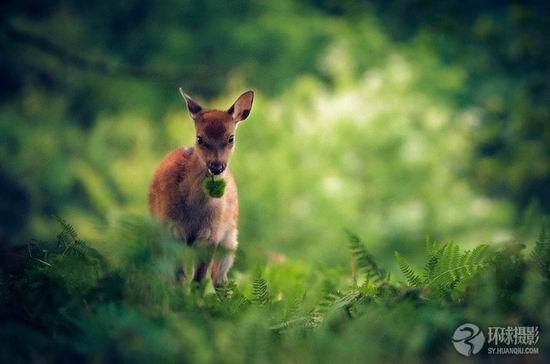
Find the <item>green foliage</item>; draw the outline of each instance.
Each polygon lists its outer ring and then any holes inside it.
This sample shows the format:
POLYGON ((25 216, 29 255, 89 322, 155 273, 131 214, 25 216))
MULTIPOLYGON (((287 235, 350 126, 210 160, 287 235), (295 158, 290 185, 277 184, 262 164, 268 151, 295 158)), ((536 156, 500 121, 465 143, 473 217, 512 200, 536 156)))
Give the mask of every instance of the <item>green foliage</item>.
POLYGON ((426 251, 427 260, 422 275, 416 273, 406 260, 396 251, 395 254, 400 270, 406 278, 409 285, 415 287, 423 287, 429 290, 432 295, 439 295, 448 296, 454 293, 455 295, 457 289, 464 288, 474 276, 487 267, 494 255, 491 253, 488 245, 480 245, 472 250, 467 250, 461 253, 459 247, 456 243, 450 242, 438 245, 428 239, 426 251))
POLYGON ((0 64, 4 90, 0 96, 0 165, 1 240, 18 246, 32 238, 45 239, 55 233, 55 215, 69 216, 86 236, 98 239, 101 226, 125 214, 146 215, 147 190, 155 169, 168 150, 193 143, 193 126, 177 91, 179 85, 209 108, 228 108, 242 89, 253 87, 257 93, 251 115, 238 129, 236 153, 229 162, 240 192, 240 243, 251 248, 239 262, 243 268, 265 260, 271 251, 333 265, 348 261, 347 253, 335 244, 342 226, 353 226, 384 263, 392 259, 394 249, 413 255, 419 251, 417 237, 429 233, 438 239, 449 236, 470 246, 480 241, 509 241, 530 200, 535 213, 546 210, 545 195, 548 170, 544 148, 547 133, 545 92, 538 75, 545 62, 544 32, 529 32, 527 18, 544 29, 535 5, 460 8, 469 24, 458 23, 451 7, 422 4, 427 26, 401 11, 417 6, 405 0, 392 7, 376 0, 370 7, 352 3, 337 5, 320 2, 246 2, 189 4, 131 2, 117 5, 100 1, 85 8, 74 0, 63 3, 50 2, 39 11, 24 11, 29 2, 6 6, 0 33, 0 46, 6 58, 0 64), (512 55, 502 50, 509 39, 514 45, 512 55), (488 47, 496 38, 502 47, 488 47), (526 60, 533 68, 516 66, 526 60), (528 49, 537 53, 525 58, 528 49))
POLYGON ((359 237, 355 234, 348 232, 352 257, 359 271, 364 272, 367 280, 367 282, 373 282, 376 286, 387 280, 387 274, 379 267, 374 258, 366 249, 359 237))
POLYGON ((550 280, 550 233, 547 227, 543 227, 540 232, 539 236, 535 244, 535 246, 531 254, 531 258, 539 268, 546 280, 550 280))
POLYGON ((211 197, 218 198, 222 197, 225 191, 226 183, 224 179, 205 178, 203 181, 203 187, 205 192, 211 197))
MULTIPOLYGON (((223 304, 221 306, 227 314, 231 315, 236 314, 240 311, 247 305, 251 303, 251 300, 244 295, 238 288, 235 282, 231 280, 224 286, 216 288, 217 293, 219 301, 223 304)), ((253 296, 253 302, 255 299, 253 296)))
POLYGON ((0 361, 93 362, 395 362, 411 356, 420 361, 457 361, 448 339, 456 326, 466 321, 493 325, 525 323, 550 327, 549 232, 542 232, 527 260, 524 251, 535 240, 540 217, 550 210, 549 110, 548 57, 548 6, 541 1, 475 1, 419 2, 414 0, 355 2, 279 0, 178 2, 37 1, 23 0, 3 3, 0 27, 0 166, 0 361), (176 283, 173 271, 184 265, 188 277, 197 254, 207 253, 188 248, 147 219, 147 192, 154 170, 169 150, 194 143, 193 125, 176 90, 179 85, 208 107, 226 109, 243 89, 254 88, 256 97, 250 116, 238 129, 237 146, 230 163, 240 194, 239 248, 231 282, 214 293, 211 287, 176 283), (424 258, 418 237, 431 233, 424 258), (350 225, 349 254, 340 232, 350 225), (461 243, 437 244, 448 237, 461 243), (78 229, 54 216, 66 216, 78 229), (400 268, 407 283, 395 278, 400 268))
POLYGON ((271 302, 268 286, 260 268, 258 267, 255 272, 253 280, 253 293, 252 302, 258 305, 265 305, 271 302))
MULTIPOLYGON (((406 261, 398 252, 395 252, 396 259, 399 265, 400 270, 406 278, 409 285, 415 287, 421 286, 422 282, 421 278, 406 261)), ((433 261, 428 261, 426 267, 430 267, 434 264, 433 261)))
MULTIPOLYGON (((75 228, 64 220, 58 217, 57 219, 63 230, 57 235, 57 247, 59 256, 72 255, 76 255, 81 259, 94 262, 94 264, 102 264, 103 257, 94 249, 88 246, 85 241, 81 240, 78 235, 75 228)), ((47 256, 52 253, 44 250, 43 253, 47 256)))
MULTIPOLYGON (((294 285, 293 262, 233 273, 235 278, 219 289, 197 290, 175 279, 175 268, 188 252, 184 250, 177 253, 177 244, 156 225, 146 220, 127 217, 105 233, 110 245, 94 244, 100 251, 83 241, 73 226, 60 219, 61 231, 53 242, 37 242, 20 251, 22 260, 16 267, 2 266, 0 273, 1 305, 0 356, 9 362, 30 361, 39 356, 54 361, 83 361, 162 362, 186 361, 195 362, 290 361, 327 362, 341 358, 351 361, 394 361, 402 358, 442 360, 456 354, 448 342, 456 326, 464 322, 505 325, 523 323, 550 324, 540 312, 550 309, 545 278, 536 261, 523 259, 518 245, 505 247, 492 254, 483 245, 463 252, 454 243, 440 244, 429 241, 424 273, 404 276, 416 286, 412 288, 386 275, 355 233, 349 234, 351 255, 356 257, 357 269, 365 274, 366 280, 359 286, 347 274, 334 277, 315 266, 306 267, 319 280, 308 285, 302 295, 285 297, 279 290, 294 285), (287 276, 286 282, 268 282, 269 272, 276 267, 287 276), (324 287, 334 286, 319 297, 314 294, 324 287), (438 292, 443 289, 451 292, 453 301, 438 292), (387 350, 388 341, 392 343, 392 350, 387 350), (497 308, 488 311, 487 304, 497 308)), ((405 273, 413 270, 397 252, 398 262, 405 273)), ((537 257, 545 240, 540 238, 531 255, 537 257)), ((550 343, 545 338, 540 344, 546 346, 550 343)))

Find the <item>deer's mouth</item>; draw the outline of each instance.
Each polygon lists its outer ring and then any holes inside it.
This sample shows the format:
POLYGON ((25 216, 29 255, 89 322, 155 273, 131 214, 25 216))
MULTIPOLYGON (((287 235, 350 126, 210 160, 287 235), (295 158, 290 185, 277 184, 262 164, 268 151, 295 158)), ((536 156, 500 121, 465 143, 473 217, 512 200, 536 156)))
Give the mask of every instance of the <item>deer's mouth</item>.
POLYGON ((225 171, 226 167, 227 166, 223 163, 218 161, 212 161, 207 164, 207 166, 208 170, 211 175, 216 176, 220 175, 225 171))

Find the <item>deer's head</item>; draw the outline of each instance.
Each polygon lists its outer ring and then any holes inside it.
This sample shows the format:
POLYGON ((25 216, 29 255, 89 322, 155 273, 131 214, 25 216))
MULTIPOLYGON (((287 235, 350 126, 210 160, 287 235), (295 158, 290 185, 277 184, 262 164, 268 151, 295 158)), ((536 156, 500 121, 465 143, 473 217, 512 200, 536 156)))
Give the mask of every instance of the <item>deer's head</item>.
POLYGON ((248 117, 251 109, 254 95, 253 91, 249 90, 240 95, 232 106, 225 111, 213 110, 205 110, 198 103, 180 89, 180 92, 185 100, 192 119, 194 120, 196 133, 196 142, 195 149, 198 156, 212 175, 220 175, 225 171, 234 148, 235 142, 235 135, 237 124, 248 117))

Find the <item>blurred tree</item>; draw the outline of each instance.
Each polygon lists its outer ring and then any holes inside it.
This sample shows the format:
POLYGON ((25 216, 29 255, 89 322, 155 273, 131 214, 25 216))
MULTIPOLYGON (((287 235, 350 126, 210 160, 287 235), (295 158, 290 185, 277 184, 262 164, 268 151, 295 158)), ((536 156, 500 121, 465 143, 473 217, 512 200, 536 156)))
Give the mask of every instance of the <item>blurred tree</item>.
MULTIPOLYGON (((332 120, 352 118, 319 111, 318 102, 329 95, 339 95, 341 105, 332 110, 355 110, 365 123, 371 115, 380 115, 382 127, 370 125, 361 132, 341 125, 339 133, 319 134, 323 145, 335 144, 324 153, 337 154, 340 142, 359 157, 378 155, 385 161, 364 172, 369 181, 406 179, 425 204, 441 205, 424 170, 402 167, 402 145, 414 149, 416 132, 423 134, 419 141, 434 148, 430 153, 442 155, 446 147, 432 140, 445 137, 451 146, 452 131, 464 138, 467 129, 474 148, 460 146, 462 159, 451 173, 458 186, 463 178, 486 194, 515 202, 518 217, 531 201, 538 201, 543 211, 549 212, 550 172, 548 106, 548 6, 542 1, 479 2, 469 1, 436 2, 404 0, 394 2, 310 0, 302 2, 290 1, 164 1, 95 2, 22 0, 2 2, 0 10, 0 82, 0 123, 3 173, 13 190, 24 191, 30 202, 28 225, 31 232, 42 231, 48 223, 40 219, 70 207, 104 222, 109 212, 132 206, 133 211, 141 211, 148 174, 162 153, 183 141, 173 119, 185 117, 172 111, 181 106, 175 91, 179 85, 200 98, 213 99, 243 85, 256 88, 273 103, 266 103, 262 121, 273 120, 273 124, 264 124, 257 137, 267 139, 257 150, 274 156, 274 166, 284 170, 280 152, 288 153, 290 161, 300 157, 297 123, 304 113, 315 119, 330 114, 332 120), (432 134, 418 126, 435 114, 458 125, 432 134), (399 125, 401 117, 409 134, 386 136, 387 124, 399 125), (389 110, 377 110, 377 104, 364 105, 362 93, 379 96, 370 102, 383 103, 389 110), (419 93, 430 99, 422 111, 414 109, 419 93), (364 146, 364 140, 385 141, 375 148, 364 146), (286 148, 277 147, 282 143, 297 143, 286 148), (378 82, 393 83, 380 89, 378 82), (285 128, 274 124, 286 122, 285 128)), ((418 206, 404 204, 406 188, 396 195, 389 183, 372 184, 385 191, 371 191, 358 186, 352 201, 363 201, 365 206, 340 213, 352 221, 377 214, 396 218, 395 207, 412 214, 418 206)), ((297 172, 292 172, 280 193, 293 200, 301 191, 297 172)), ((439 208, 427 208, 432 231, 450 227, 435 221, 444 214, 439 208)), ((392 228, 394 244, 401 244, 408 234, 392 228)), ((259 238, 272 228, 257 225, 249 227, 259 238)), ((310 238, 318 226, 311 222, 303 230, 310 238)), ((257 190, 261 196, 274 189, 268 177, 266 190, 257 190)), ((317 168, 326 172, 329 159, 324 157, 317 168)), ((337 190, 337 177, 325 183, 337 190)), ((339 161, 334 167, 340 174, 346 171, 339 161)), ((253 214, 257 202, 248 206, 253 214)))
POLYGON ((550 43, 548 39, 550 24, 550 7, 547 1, 541 0, 482 1, 468 0, 455 0, 440 2, 418 0, 382 1, 354 1, 310 0, 310 4, 328 14, 355 19, 372 12, 378 16, 386 32, 399 42, 421 42, 438 52, 441 58, 450 64, 459 64, 467 70, 467 81, 464 87, 456 92, 451 99, 458 107, 478 106, 480 118, 474 138, 477 152, 472 156, 470 174, 477 185, 487 194, 512 199, 520 208, 519 212, 535 201, 545 214, 550 212, 550 110, 550 43))
POLYGON ((427 38, 448 62, 463 64, 468 71, 467 84, 455 100, 462 106, 475 105, 479 107, 480 118, 474 141, 477 153, 473 155, 471 173, 478 185, 490 194, 513 199, 521 209, 536 201, 545 213, 550 212, 550 111, 550 44, 548 37, 550 22, 550 7, 546 1, 452 1, 448 2, 404 1, 377 4, 378 11, 387 24, 387 29, 401 39, 428 34, 427 38))

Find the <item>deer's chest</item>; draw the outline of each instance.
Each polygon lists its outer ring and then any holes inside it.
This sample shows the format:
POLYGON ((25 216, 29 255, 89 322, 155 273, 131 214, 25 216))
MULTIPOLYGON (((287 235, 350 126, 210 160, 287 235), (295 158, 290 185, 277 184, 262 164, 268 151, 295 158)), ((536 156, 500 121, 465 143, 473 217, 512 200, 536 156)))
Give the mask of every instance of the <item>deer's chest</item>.
POLYGON ((182 236, 188 244, 192 244, 197 240, 215 243, 219 243, 223 234, 224 226, 223 222, 224 208, 225 205, 223 199, 217 199, 207 198, 201 190, 201 194, 189 194, 181 196, 182 197, 174 207, 176 211, 176 221, 181 230, 182 236))

